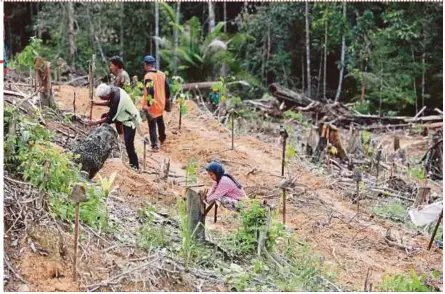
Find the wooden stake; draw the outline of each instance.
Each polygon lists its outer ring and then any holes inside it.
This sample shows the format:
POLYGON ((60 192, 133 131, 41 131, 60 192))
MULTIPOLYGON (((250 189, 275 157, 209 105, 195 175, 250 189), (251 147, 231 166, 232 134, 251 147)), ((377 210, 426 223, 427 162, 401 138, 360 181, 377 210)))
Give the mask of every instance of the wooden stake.
POLYGON ((441 221, 443 217, 443 208, 442 211, 438 220, 435 228, 431 237, 431 238, 430 242, 428 246, 428 250, 430 250, 436 234, 441 221))
POLYGON ((365 282, 364 287, 364 291, 367 292, 368 290, 368 286, 367 288, 368 284, 368 280, 371 268, 368 268, 368 269, 365 282))
POLYGON ((231 115, 232 117, 232 124, 231 128, 232 134, 232 150, 234 150, 234 113, 233 111, 231 115))
POLYGON ((281 176, 284 177, 285 160, 286 144, 287 138, 285 137, 283 137, 282 155, 282 167, 281 176))
POLYGON ((76 116, 76 92, 74 88, 73 93, 73 97, 74 95, 73 102, 73 108, 74 116, 76 116))
POLYGON ((89 75, 88 74, 89 84, 89 96, 91 104, 90 111, 89 119, 92 120, 93 104, 93 82, 92 65, 92 61, 88 61, 89 75))
POLYGON ((182 118, 182 109, 183 105, 181 102, 179 110, 179 130, 181 130, 182 118))
POLYGON ((143 159, 143 169, 145 172, 146 168, 146 146, 147 144, 144 139, 144 144, 143 159))
POLYGON ((283 199, 283 224, 286 224, 286 188, 284 188, 282 189, 283 199))
POLYGON ((75 213, 75 227, 74 246, 74 253, 73 272, 73 280, 76 281, 77 279, 77 249, 78 245, 79 225, 79 221, 80 207, 80 203, 78 203, 76 204, 75 213))
POLYGON ((214 217, 214 223, 218 222, 217 221, 217 216, 218 206, 215 201, 214 217))

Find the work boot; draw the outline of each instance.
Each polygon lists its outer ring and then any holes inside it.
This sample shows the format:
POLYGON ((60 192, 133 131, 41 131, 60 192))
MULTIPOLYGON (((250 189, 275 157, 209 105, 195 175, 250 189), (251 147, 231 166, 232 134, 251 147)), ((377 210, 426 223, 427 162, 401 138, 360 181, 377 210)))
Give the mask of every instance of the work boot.
POLYGON ((164 145, 162 144, 166 141, 166 137, 162 139, 160 139, 160 145, 164 145))
POLYGON ((152 147, 152 152, 159 152, 160 149, 159 146, 155 145, 153 146, 152 147))

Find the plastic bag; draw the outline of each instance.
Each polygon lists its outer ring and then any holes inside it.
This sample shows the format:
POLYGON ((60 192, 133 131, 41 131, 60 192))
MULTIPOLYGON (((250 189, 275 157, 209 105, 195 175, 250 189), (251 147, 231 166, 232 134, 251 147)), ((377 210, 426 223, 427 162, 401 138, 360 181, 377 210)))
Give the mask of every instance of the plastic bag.
POLYGON ((417 226, 423 226, 428 225, 434 222, 438 219, 443 208, 443 201, 435 203, 426 206, 423 208, 419 210, 417 209, 413 209, 409 210, 409 214, 412 222, 417 226))

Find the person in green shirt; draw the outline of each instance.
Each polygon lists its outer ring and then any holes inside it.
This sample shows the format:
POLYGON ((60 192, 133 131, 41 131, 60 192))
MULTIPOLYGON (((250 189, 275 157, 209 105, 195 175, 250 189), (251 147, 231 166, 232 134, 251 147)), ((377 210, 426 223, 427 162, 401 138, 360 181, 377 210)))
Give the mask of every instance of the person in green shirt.
POLYGON ((209 95, 208 99, 207 103, 208 102, 210 110, 213 112, 216 110, 219 104, 220 98, 219 89, 215 88, 213 88, 209 95))

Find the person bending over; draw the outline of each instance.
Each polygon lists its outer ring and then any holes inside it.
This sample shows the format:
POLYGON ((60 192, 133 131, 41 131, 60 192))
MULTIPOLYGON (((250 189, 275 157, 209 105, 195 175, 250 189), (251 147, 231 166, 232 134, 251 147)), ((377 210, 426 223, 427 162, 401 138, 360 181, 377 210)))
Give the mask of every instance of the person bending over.
POLYGON ((114 86, 109 86, 105 84, 100 84, 96 90, 96 95, 101 99, 106 101, 104 102, 96 102, 92 101, 93 105, 102 106, 108 106, 110 109, 108 113, 103 115, 101 119, 97 121, 93 121, 90 123, 94 125, 96 124, 109 123, 107 124, 115 123, 119 134, 121 129, 123 131, 125 144, 131 167, 135 169, 139 169, 138 157, 135 151, 134 141, 137 127, 142 121, 139 112, 128 94, 124 90, 114 86), (122 125, 122 129, 118 127, 122 125))
POLYGON ((245 194, 240 183, 231 175, 226 173, 222 165, 216 162, 213 162, 206 166, 206 169, 210 177, 214 182, 211 187, 206 196, 206 200, 209 205, 216 201, 220 202, 223 206, 231 210, 239 210, 240 208, 239 203, 240 199, 244 198, 245 194))

